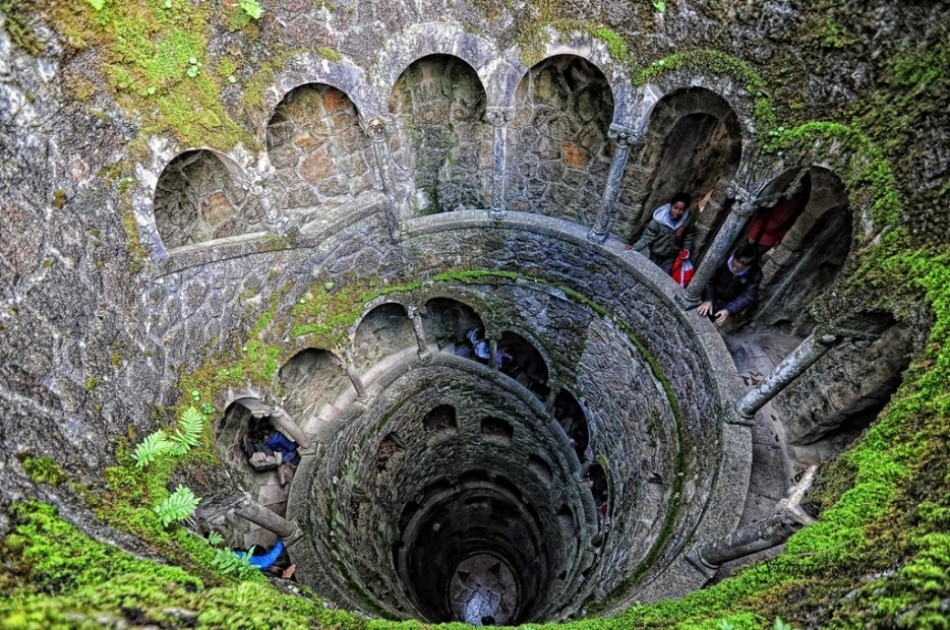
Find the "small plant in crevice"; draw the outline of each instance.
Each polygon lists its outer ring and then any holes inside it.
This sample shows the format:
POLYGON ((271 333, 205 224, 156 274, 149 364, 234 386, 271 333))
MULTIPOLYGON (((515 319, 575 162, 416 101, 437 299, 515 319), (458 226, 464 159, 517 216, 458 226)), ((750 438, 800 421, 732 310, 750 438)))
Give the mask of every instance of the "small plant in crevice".
POLYGON ((163 526, 166 527, 172 523, 181 521, 187 519, 194 511, 200 501, 193 491, 185 486, 179 485, 174 492, 169 497, 153 508, 153 510, 158 516, 163 526))
POLYGON ((263 10, 258 0, 239 0, 239 7, 241 11, 249 17, 256 20, 261 18, 263 14, 263 10))
POLYGON ((255 577, 259 572, 258 568, 251 564, 251 553, 244 554, 239 556, 229 549, 223 548, 217 548, 211 564, 224 575, 232 576, 242 580, 255 577))
POLYGON ((188 66, 186 70, 186 75, 192 78, 196 78, 200 72, 201 64, 196 57, 193 56, 188 59, 188 66))

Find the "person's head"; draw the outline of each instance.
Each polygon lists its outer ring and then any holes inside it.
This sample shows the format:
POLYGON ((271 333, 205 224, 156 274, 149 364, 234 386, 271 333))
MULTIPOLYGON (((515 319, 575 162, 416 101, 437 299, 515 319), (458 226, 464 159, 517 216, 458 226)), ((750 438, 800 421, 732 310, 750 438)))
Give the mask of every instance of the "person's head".
POLYGON ((670 202, 670 215, 675 220, 679 220, 684 214, 691 203, 692 200, 690 195, 681 191, 673 196, 670 202))
POLYGON ((758 257, 758 250, 754 244, 746 243, 738 248, 733 255, 732 260, 733 270, 737 272, 743 271, 751 266, 758 257))

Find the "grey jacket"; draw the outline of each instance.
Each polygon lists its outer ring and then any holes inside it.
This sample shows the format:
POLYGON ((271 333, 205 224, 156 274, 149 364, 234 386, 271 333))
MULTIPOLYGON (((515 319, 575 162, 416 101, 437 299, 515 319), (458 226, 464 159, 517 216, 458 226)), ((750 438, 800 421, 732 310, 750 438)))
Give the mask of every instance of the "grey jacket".
POLYGON ((674 257, 683 249, 692 250, 694 234, 694 228, 692 220, 692 213, 687 210, 678 221, 674 222, 669 214, 670 204, 668 203, 655 209, 653 217, 638 241, 633 245, 633 249, 645 255, 653 255, 660 258, 669 258, 674 257))

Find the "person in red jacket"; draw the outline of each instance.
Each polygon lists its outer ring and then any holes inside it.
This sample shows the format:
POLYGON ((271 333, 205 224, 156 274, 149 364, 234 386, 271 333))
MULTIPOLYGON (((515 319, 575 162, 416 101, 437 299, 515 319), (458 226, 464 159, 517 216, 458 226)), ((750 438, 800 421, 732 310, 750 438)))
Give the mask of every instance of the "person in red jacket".
POLYGON ((804 210, 808 202, 811 189, 810 175, 807 170, 803 175, 794 182, 772 208, 762 208, 756 213, 751 222, 747 234, 747 242, 755 246, 759 250, 760 255, 779 244, 804 210))

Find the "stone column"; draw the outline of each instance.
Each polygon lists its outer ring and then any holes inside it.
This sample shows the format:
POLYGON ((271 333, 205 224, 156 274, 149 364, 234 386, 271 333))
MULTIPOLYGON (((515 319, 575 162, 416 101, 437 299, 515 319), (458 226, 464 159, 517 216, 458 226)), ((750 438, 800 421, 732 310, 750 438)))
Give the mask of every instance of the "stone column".
POLYGON ((632 129, 615 124, 611 124, 608 131, 608 138, 614 140, 616 146, 602 198, 593 226, 587 237, 589 241, 596 243, 602 243, 606 240, 612 220, 614 207, 620 192, 620 187, 631 149, 642 139, 642 131, 632 129))
POLYGON ((493 153, 493 164, 492 195, 490 211, 490 216, 495 219, 503 218, 506 212, 505 195, 506 165, 507 155, 507 131, 508 125, 513 119, 515 111, 513 107, 497 106, 490 106, 486 108, 485 118, 493 127, 494 132, 492 149, 493 153))
POLYGON ((408 317, 411 319, 413 329, 417 343, 417 354, 420 359, 428 358, 430 355, 427 345, 427 339, 421 315, 417 306, 413 305, 408 305, 407 310, 408 317))
POLYGON ((498 370, 498 363, 496 358, 498 350, 497 341, 492 337, 489 341, 489 367, 494 370, 498 370))
POLYGON ((266 181, 275 170, 266 157, 262 163, 259 173, 252 181, 240 181, 242 188, 257 200, 265 214, 264 221, 264 227, 270 232, 279 236, 285 236, 296 230, 296 226, 288 218, 275 208, 272 189, 266 185, 266 181))
POLYGON ((384 207, 385 222, 388 228, 393 242, 398 242, 400 238, 400 228, 399 207, 395 198, 397 194, 392 171, 392 156, 387 145, 385 136, 386 120, 381 117, 374 117, 363 124, 364 133, 370 138, 378 174, 386 200, 384 207))
POLYGON ((254 501, 248 493, 238 505, 234 513, 238 516, 274 533, 285 541, 285 545, 289 545, 301 537, 302 533, 296 521, 289 521, 254 501))
POLYGON ((303 451, 311 448, 312 444, 312 440, 311 436, 304 432, 282 407, 274 407, 271 417, 278 428, 288 435, 297 443, 299 450, 303 451))
POLYGON ((362 402, 366 400, 367 396, 366 390, 359 373, 352 365, 348 363, 344 367, 347 375, 357 393, 357 397, 358 401, 362 402))
POLYGON ((716 269, 726 258, 736 238, 750 216, 754 213, 755 207, 751 200, 751 194, 744 188, 734 182, 727 192, 727 196, 735 200, 735 206, 714 238, 689 285, 683 293, 678 293, 675 298, 678 304, 685 310, 698 306, 701 302, 702 291, 716 269))
POLYGON ((801 503, 814 477, 816 466, 812 466, 807 469, 799 483, 791 489, 787 497, 778 503, 772 516, 739 529, 718 540, 695 547, 687 554, 687 559, 704 573, 707 577, 712 578, 715 572, 723 563, 782 544, 794 533, 803 527, 813 523, 814 519, 801 508, 801 503))
POLYGON ((817 338, 812 333, 778 365, 773 369, 766 379, 737 402, 736 409, 739 415, 745 419, 752 419, 758 410, 831 349, 838 339, 835 335, 825 334, 817 338))

